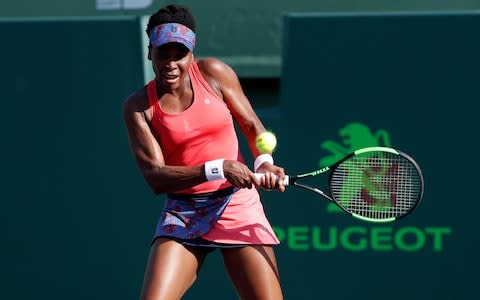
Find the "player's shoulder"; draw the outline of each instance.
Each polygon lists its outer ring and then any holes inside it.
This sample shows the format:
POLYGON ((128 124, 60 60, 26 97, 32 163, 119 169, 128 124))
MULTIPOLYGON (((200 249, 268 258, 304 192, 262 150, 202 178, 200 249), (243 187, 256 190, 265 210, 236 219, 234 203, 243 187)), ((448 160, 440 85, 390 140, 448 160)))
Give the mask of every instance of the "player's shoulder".
POLYGON ((147 88, 148 87, 144 86, 143 87, 135 91, 131 94, 124 100, 123 107, 124 113, 127 113, 142 112, 148 109, 148 99, 147 88))
POLYGON ((233 69, 229 65, 217 58, 211 57, 206 57, 196 61, 199 68, 202 73, 208 77, 219 79, 226 76, 230 76, 235 74, 233 69))

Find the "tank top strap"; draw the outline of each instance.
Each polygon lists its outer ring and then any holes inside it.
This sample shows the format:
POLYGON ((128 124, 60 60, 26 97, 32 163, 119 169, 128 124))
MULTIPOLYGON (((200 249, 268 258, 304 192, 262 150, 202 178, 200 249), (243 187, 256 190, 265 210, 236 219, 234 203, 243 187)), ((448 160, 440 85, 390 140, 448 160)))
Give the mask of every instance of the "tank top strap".
POLYGON ((156 91, 156 80, 152 80, 148 82, 147 87, 147 94, 148 98, 149 106, 152 107, 153 116, 157 116, 161 111, 158 101, 158 97, 156 91))
POLYGON ((196 61, 194 61, 191 66, 189 70, 189 74, 192 78, 191 82, 194 88, 194 91, 198 91, 200 89, 210 95, 214 96, 215 99, 221 100, 221 99, 218 95, 218 94, 211 86, 204 77, 200 70, 196 61))

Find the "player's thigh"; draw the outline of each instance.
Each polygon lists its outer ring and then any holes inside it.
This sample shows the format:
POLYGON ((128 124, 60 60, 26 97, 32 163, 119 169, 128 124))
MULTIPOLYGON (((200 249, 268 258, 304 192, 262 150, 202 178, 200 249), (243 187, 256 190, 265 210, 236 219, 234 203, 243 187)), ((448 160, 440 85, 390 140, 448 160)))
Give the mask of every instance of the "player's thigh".
POLYGON ((238 248, 222 249, 222 253, 227 271, 241 299, 261 299, 276 300, 283 299, 280 284, 278 268, 274 252, 272 246, 248 246, 246 247, 238 248))
POLYGON ((195 280, 202 263, 207 253, 197 248, 186 247, 175 241, 162 238, 158 238, 152 245, 148 259, 141 295, 141 299, 146 299, 150 300, 157 299, 179 299, 192 284, 195 280))

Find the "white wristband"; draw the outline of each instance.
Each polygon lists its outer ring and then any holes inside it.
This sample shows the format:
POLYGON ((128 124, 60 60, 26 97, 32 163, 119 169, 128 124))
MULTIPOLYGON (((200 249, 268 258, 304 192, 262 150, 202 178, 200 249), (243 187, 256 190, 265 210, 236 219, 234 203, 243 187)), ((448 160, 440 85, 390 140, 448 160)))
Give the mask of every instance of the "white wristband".
POLYGON ((214 160, 205 162, 205 174, 208 181, 223 179, 225 178, 223 170, 223 165, 224 159, 216 159, 218 160, 214 160))
POLYGON ((254 172, 257 172, 257 170, 263 163, 268 162, 272 164, 273 166, 274 162, 273 158, 271 154, 262 154, 258 156, 257 156, 254 162, 254 172))

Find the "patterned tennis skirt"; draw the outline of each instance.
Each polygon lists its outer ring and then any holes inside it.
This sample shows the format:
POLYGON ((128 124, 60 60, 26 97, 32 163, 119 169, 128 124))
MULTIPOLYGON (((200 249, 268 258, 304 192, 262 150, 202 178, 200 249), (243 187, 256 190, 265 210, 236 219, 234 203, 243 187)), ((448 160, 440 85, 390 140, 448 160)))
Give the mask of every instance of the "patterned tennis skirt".
POLYGON ((245 189, 229 188, 215 192, 193 195, 168 194, 163 211, 157 226, 154 238, 167 237, 188 245, 211 247, 235 247, 247 245, 272 245, 280 243, 266 218, 257 189, 245 189))

